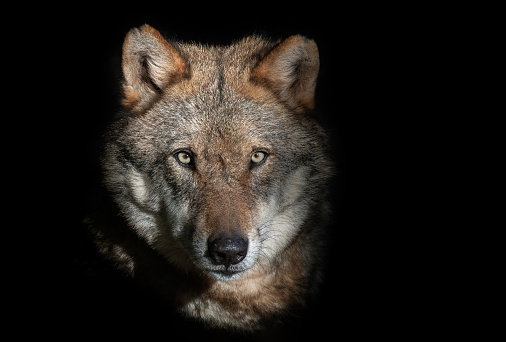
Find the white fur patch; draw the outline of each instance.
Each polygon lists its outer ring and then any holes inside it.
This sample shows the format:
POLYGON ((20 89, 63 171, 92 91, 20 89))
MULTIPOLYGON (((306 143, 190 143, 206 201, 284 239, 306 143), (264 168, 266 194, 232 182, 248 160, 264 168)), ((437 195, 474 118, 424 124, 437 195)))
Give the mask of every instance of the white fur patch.
POLYGON ((306 167, 300 167, 287 179, 284 185, 281 198, 274 196, 260 208, 261 218, 258 223, 261 244, 260 245, 260 254, 268 263, 287 247, 297 233, 305 218, 308 205, 305 201, 300 200, 300 196, 304 196, 304 190, 307 185, 307 171, 310 169, 306 167))
POLYGON ((142 205, 145 205, 149 198, 149 181, 146 176, 140 173, 136 169, 131 169, 130 174, 129 172, 128 178, 129 184, 132 191, 132 194, 137 202, 142 205))

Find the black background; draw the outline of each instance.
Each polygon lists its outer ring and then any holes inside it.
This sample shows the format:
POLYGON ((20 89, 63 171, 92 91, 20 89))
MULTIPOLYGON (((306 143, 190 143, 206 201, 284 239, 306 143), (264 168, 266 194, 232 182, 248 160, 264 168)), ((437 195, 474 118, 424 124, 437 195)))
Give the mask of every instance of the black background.
POLYGON ((22 88, 35 106, 25 117, 33 118, 35 149, 42 149, 30 164, 31 203, 25 203, 25 215, 35 220, 33 256, 23 262, 29 272, 22 271, 28 301, 17 307, 15 317, 34 324, 34 329, 45 335, 65 335, 62 325, 71 328, 72 336, 87 334, 165 334, 167 338, 182 339, 189 337, 215 339, 214 335, 196 325, 182 321, 103 265, 95 260, 93 250, 87 240, 82 219, 98 205, 100 174, 98 163, 101 136, 120 106, 121 46, 128 29, 147 23, 166 35, 180 40, 216 44, 227 44, 248 34, 259 33, 275 38, 285 38, 293 34, 302 34, 317 41, 320 55, 320 70, 316 94, 316 114, 331 138, 332 154, 327 157, 335 161, 336 173, 331 189, 334 217, 329 243, 330 247, 325 283, 318 301, 305 315, 263 338, 296 340, 313 335, 347 336, 398 335, 400 321, 404 327, 412 324, 408 308, 413 301, 404 296, 411 280, 398 275, 406 270, 398 261, 399 248, 396 244, 400 214, 393 222, 391 213, 398 210, 399 190, 389 182, 401 170, 390 167, 391 154, 400 155, 399 138, 388 128, 403 104, 391 99, 403 94, 403 75, 398 66, 410 52, 398 48, 411 36, 403 32, 404 22, 378 16, 375 8, 346 8, 330 4, 317 8, 270 8, 273 4, 242 4, 240 9, 210 7, 196 11, 197 4, 189 3, 177 9, 167 6, 145 5, 111 9, 74 7, 54 16, 39 18, 32 29, 37 49, 31 49, 26 64, 33 72, 34 82, 22 88), (110 279, 97 275, 110 272, 110 279))

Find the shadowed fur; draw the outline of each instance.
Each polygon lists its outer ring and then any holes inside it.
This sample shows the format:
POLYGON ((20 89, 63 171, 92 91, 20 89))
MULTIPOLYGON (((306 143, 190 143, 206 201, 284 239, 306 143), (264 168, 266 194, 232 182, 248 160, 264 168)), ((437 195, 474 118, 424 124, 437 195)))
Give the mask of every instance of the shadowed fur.
POLYGON ((126 113, 113 124, 107 135, 102 163, 106 186, 113 201, 107 208, 87 219, 99 250, 127 274, 145 284, 185 315, 202 321, 211 326, 242 330, 256 330, 273 323, 303 304, 320 283, 323 258, 323 229, 328 216, 326 189, 331 173, 324 132, 311 116, 319 64, 316 42, 301 36, 294 36, 276 42, 257 36, 250 36, 229 46, 208 46, 167 41, 152 27, 145 25, 128 33, 123 46, 123 103, 126 113))

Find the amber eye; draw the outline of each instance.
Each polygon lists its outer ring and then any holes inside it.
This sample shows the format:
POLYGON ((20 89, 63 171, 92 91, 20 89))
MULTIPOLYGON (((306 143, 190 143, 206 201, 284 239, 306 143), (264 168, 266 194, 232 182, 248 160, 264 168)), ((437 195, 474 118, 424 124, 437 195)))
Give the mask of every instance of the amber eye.
POLYGON ((178 151, 175 155, 176 159, 181 165, 185 166, 189 166, 192 162, 192 158, 190 153, 183 151, 179 152, 178 151))
POLYGON ((267 154, 265 152, 257 151, 259 152, 254 152, 251 156, 251 163, 254 165, 258 165, 262 163, 266 158, 267 154))

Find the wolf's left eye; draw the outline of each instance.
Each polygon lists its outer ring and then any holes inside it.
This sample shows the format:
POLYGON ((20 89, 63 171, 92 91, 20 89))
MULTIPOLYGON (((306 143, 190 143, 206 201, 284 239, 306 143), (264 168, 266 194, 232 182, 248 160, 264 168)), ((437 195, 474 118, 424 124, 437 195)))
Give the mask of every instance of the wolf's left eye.
POLYGON ((251 156, 251 163, 254 165, 258 165, 264 162, 267 156, 268 155, 264 152, 258 151, 259 152, 254 152, 251 156))
POLYGON ((192 162, 192 158, 190 154, 190 153, 183 151, 179 152, 178 151, 175 155, 176 160, 183 166, 190 166, 192 162))

